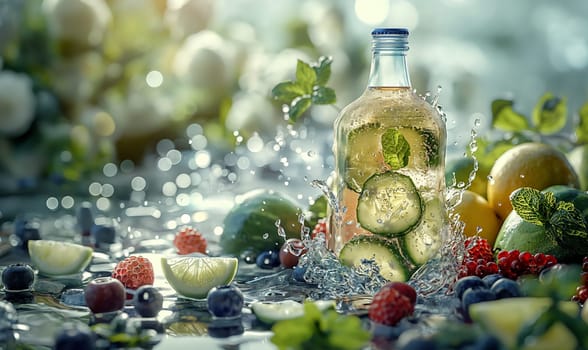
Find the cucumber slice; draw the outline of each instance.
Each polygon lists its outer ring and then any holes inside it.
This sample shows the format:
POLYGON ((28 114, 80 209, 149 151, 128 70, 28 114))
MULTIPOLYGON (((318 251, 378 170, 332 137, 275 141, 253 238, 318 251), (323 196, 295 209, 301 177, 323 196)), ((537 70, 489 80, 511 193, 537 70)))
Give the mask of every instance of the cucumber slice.
POLYGON ((392 243, 381 237, 370 235, 360 235, 356 236, 344 245, 339 254, 339 258, 342 263, 347 266, 359 266, 364 259, 375 259, 375 263, 380 267, 380 275, 390 281, 399 281, 403 282, 407 280, 410 274, 408 262, 401 256, 398 250, 392 243))
MULTIPOLYGON (((304 312, 304 304, 293 300, 282 300, 284 301, 272 302, 266 302, 256 301, 251 304, 251 310, 261 322, 271 325, 276 322, 284 320, 291 319, 303 316, 304 312)), ((312 302, 317 306, 320 311, 324 311, 335 308, 335 302, 332 300, 317 300, 312 302)))
POLYGON ((357 213, 357 219, 360 225, 367 230, 373 233, 384 235, 390 237, 395 237, 406 233, 420 222, 422 214, 422 208, 421 197, 413 182, 410 177, 393 171, 389 171, 381 174, 372 175, 365 183, 363 189, 358 200, 357 213))
POLYGON ((431 258, 440 247, 442 242, 441 232, 444 225, 447 221, 445 209, 440 199, 436 198, 425 203, 422 218, 420 224, 403 237, 403 248, 411 260, 418 265, 422 265, 431 258))
POLYGON ((345 180, 348 187, 356 192, 360 192, 366 180, 374 174, 383 172, 389 169, 385 161, 382 153, 381 138, 386 129, 380 128, 380 123, 369 123, 361 126, 350 131, 347 140, 346 169, 345 180))

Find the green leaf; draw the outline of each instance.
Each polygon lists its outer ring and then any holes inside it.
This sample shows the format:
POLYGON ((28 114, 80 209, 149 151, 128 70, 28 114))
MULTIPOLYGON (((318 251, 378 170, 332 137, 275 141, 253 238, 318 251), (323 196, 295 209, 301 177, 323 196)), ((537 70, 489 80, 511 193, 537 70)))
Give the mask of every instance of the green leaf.
POLYGON ((313 67, 316 73, 316 85, 325 86, 329 79, 331 74, 332 57, 322 56, 318 60, 318 64, 313 67))
POLYGON ((516 112, 512 109, 514 102, 511 100, 498 99, 493 101, 491 105, 492 113, 492 123, 493 127, 504 131, 515 132, 529 129, 529 124, 527 118, 523 115, 516 112))
POLYGON ((307 63, 299 59, 297 63, 296 73, 296 77, 297 83, 301 85, 305 89, 306 93, 310 94, 317 78, 316 71, 307 63))
POLYGON ((578 113, 579 115, 579 122, 575 129, 576 136, 579 143, 588 143, 588 101, 581 106, 578 113))
POLYGON ((300 83, 290 81, 286 81, 278 84, 272 89, 272 96, 277 100, 283 103, 289 103, 296 98, 300 96, 308 93, 300 83))
POLYGON ((335 92, 332 88, 321 86, 315 86, 312 93, 312 103, 320 105, 332 104, 336 102, 336 96, 335 92))
POLYGON ((404 167, 408 164, 410 153, 410 146, 409 144, 401 133, 395 129, 389 129, 381 136, 381 142, 383 154, 386 163, 394 170, 396 170, 404 167))
POLYGON ((513 208, 522 219, 531 223, 542 226, 549 220, 549 217, 544 216, 545 198, 540 191, 528 187, 524 187, 516 190, 511 194, 510 198, 513 208))
POLYGON ((310 107, 312 103, 312 99, 309 97, 298 97, 293 100, 289 108, 288 115, 291 122, 296 122, 301 115, 310 107))
POLYGON ((561 130, 566 125, 567 115, 567 98, 559 98, 548 92, 541 97, 533 109, 532 118, 536 128, 540 133, 547 134, 552 134, 561 130))

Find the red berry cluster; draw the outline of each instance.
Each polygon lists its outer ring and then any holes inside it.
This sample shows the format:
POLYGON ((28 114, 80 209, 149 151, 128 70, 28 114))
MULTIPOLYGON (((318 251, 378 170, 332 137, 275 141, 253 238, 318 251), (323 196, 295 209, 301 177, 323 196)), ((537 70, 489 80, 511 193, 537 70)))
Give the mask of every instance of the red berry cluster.
POLYGON ((582 265, 581 280, 581 284, 576 288, 576 292, 572 299, 572 300, 582 304, 588 299, 588 257, 584 257, 583 260, 582 265))
POLYGON ((385 285, 375 294, 371 303, 368 309, 368 317, 373 322, 389 326, 394 326, 403 318, 412 314, 414 310, 417 297, 416 291, 408 284, 401 282, 392 282, 385 285))
POLYGON ((327 234, 328 234, 327 230, 327 226, 326 219, 322 218, 324 219, 319 219, 317 223, 311 233, 311 237, 312 239, 316 238, 319 233, 323 233, 325 235, 325 239, 329 238, 328 237, 327 234))
POLYGON ((492 250, 486 239, 478 237, 471 237, 465 240, 466 253, 458 273, 458 278, 474 275, 480 277, 498 273, 507 278, 516 279, 522 275, 537 274, 546 268, 557 264, 557 259, 552 255, 540 253, 533 254, 528 252, 519 252, 518 250, 502 251, 498 252, 495 260, 492 250))
POLYGON ((458 278, 475 275, 481 277, 499 272, 498 266, 494 260, 492 248, 489 245, 487 240, 479 237, 468 237, 464 242, 466 250, 465 255, 458 273, 458 278))
POLYGON ((207 247, 207 242, 200 232, 190 227, 185 227, 177 233, 175 237, 173 242, 178 252, 178 254, 183 255, 189 254, 197 252, 205 254, 207 247))
POLYGON ((135 290, 136 289, 143 285, 152 285, 154 281, 154 272, 152 264, 147 258, 140 256, 130 256, 118 263, 112 273, 112 277, 118 279, 127 288, 135 290))
POLYGON ((540 253, 533 254, 527 251, 521 252, 517 250, 512 250, 508 251, 500 251, 497 255, 497 261, 500 271, 503 276, 511 279, 515 279, 522 275, 537 274, 545 268, 555 265, 557 263, 557 259, 552 255, 540 253))

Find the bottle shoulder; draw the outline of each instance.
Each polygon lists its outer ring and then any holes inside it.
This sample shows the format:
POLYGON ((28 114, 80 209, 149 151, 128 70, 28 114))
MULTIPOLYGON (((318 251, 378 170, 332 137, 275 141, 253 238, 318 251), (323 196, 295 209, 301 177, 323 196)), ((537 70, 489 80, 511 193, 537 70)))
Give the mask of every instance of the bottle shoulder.
POLYGON ((387 119, 394 123, 407 122, 413 122, 417 124, 427 121, 427 123, 439 124, 439 127, 445 127, 445 125, 436 109, 428 102, 423 98, 417 94, 409 87, 403 87, 401 88, 368 88, 356 99, 342 109, 337 119, 336 124, 360 124, 376 119, 381 121, 387 119))

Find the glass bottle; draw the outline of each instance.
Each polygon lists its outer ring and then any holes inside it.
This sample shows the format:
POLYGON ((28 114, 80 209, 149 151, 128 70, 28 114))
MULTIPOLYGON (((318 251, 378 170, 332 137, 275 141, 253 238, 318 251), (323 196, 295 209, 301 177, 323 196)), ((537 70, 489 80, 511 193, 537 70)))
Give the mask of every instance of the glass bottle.
POLYGON ((343 109, 334 123, 334 143, 335 169, 332 187, 337 202, 331 209, 329 228, 329 246, 345 263, 356 264, 363 259, 375 258, 380 267, 383 276, 391 280, 405 280, 438 249, 442 241, 441 231, 447 223, 444 197, 445 187, 444 166, 446 142, 446 130, 445 123, 435 107, 414 92, 411 86, 406 59, 408 47, 408 30, 401 28, 379 28, 372 31, 372 57, 368 85, 362 95, 343 109))

